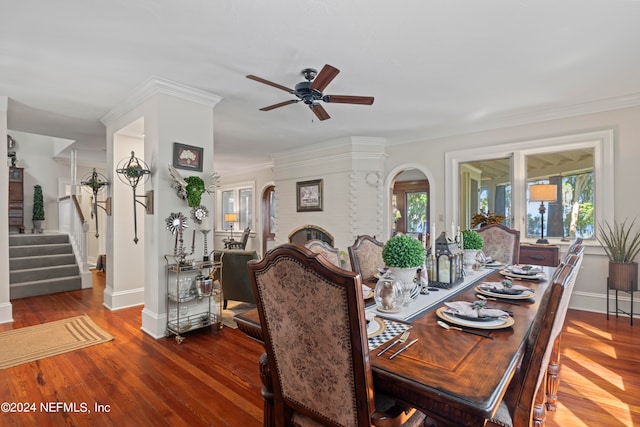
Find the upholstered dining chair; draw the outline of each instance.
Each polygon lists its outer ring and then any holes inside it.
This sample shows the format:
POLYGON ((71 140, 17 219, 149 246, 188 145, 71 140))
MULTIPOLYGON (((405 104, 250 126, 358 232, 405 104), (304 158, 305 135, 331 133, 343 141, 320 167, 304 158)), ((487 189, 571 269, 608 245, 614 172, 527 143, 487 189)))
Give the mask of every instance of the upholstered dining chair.
POLYGON ((225 249, 238 249, 245 250, 248 240, 250 233, 250 227, 247 227, 243 232, 243 233, 239 241, 229 241, 225 243, 225 249))
POLYGON ((476 230, 484 240, 483 251, 486 255, 490 257, 495 261, 507 264, 516 264, 519 262, 520 240, 520 231, 510 228, 498 223, 488 225, 476 230))
POLYGON ((304 246, 312 251, 312 252, 321 254, 323 256, 330 262, 334 265, 341 267, 340 256, 339 250, 331 246, 326 242, 321 240, 315 239, 309 241, 304 244, 304 246))
POLYGON ((378 272, 378 268, 384 267, 384 262, 382 258, 382 251, 384 244, 373 237, 366 235, 359 235, 356 239, 353 245, 348 247, 348 251, 352 270, 360 274, 363 281, 372 279, 378 272))
POLYGON ((364 302, 361 296, 361 279, 356 273, 338 268, 329 262, 324 257, 296 244, 284 244, 269 251, 262 260, 249 262, 248 267, 257 300, 257 305, 274 393, 273 415, 277 426, 352 426, 356 427, 385 426, 420 426, 424 420, 425 415, 375 392, 369 358, 364 302))
POLYGON ((533 323, 520 367, 512 379, 503 399, 492 419, 487 422, 486 426, 515 427, 527 427, 535 425, 544 425, 546 392, 546 379, 547 367, 552 353, 554 340, 561 333, 572 290, 577 272, 573 265, 563 264, 558 267, 558 274, 555 274, 553 280, 541 298, 539 310, 533 323))

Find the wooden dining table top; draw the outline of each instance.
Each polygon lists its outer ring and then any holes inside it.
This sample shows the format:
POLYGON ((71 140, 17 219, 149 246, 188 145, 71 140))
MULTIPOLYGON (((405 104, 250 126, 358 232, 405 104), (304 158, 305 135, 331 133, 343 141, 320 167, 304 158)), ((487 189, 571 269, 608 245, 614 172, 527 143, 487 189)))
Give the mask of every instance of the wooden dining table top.
MULTIPOLYGON (((378 350, 370 351, 370 359, 376 390, 404 401, 436 417, 441 425, 462 426, 482 426, 495 412, 521 360, 532 323, 538 310, 540 299, 548 285, 554 268, 543 267, 547 280, 521 280, 513 283, 525 285, 536 291, 534 297, 526 300, 511 300, 515 305, 500 301, 487 301, 487 307, 511 311, 514 324, 507 328, 480 331, 494 338, 490 339, 454 330, 447 330, 439 326, 436 310, 443 305, 431 307, 412 322, 409 340, 418 339, 416 343, 393 359, 389 359, 388 355, 377 356, 378 350)), ((235 316, 240 329, 250 336, 262 342, 262 334, 257 309, 235 316)), ((447 301, 477 301, 475 287, 480 283, 472 282, 451 297, 447 301)), ((479 281, 498 282, 505 278, 497 270, 479 281)))

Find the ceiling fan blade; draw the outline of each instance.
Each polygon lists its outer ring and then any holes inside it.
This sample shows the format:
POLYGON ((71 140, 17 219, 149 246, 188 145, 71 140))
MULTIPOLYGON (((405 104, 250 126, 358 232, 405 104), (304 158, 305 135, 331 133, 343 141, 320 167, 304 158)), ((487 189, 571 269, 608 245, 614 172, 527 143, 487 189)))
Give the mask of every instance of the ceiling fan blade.
POLYGON ((301 100, 297 99, 299 100, 291 100, 282 102, 272 105, 265 107, 259 109, 262 111, 269 111, 273 109, 288 105, 299 102, 301 100))
POLYGON ((322 121, 330 118, 329 114, 327 112, 320 104, 313 104, 309 105, 309 107, 314 113, 320 121, 322 121))
POLYGON ((315 89, 321 92, 325 89, 328 84, 337 76, 340 71, 336 68, 326 63, 320 72, 311 83, 311 89, 315 89))
POLYGON ((322 100, 329 103, 340 103, 353 104, 368 105, 372 105, 374 101, 374 97, 357 96, 335 95, 325 95, 322 100))
POLYGON ((270 81, 264 79, 253 75, 247 75, 246 77, 255 81, 274 87, 285 91, 292 94, 295 92, 291 89, 286 87, 270 81))

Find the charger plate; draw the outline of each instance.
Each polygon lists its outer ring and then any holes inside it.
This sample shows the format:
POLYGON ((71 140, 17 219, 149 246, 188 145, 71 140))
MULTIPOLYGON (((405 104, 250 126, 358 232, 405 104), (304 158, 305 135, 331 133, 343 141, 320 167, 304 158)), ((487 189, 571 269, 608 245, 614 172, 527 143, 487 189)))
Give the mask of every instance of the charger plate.
POLYGON ((497 319, 493 321, 474 321, 462 319, 456 317, 445 312, 446 307, 441 307, 436 310, 436 315, 441 319, 449 323, 459 326, 469 327, 477 329, 486 329, 490 330, 497 329, 502 329, 510 327, 515 324, 515 320, 510 316, 503 319, 497 319))
POLYGON ((475 291, 485 296, 503 299, 507 299, 522 300, 530 299, 534 297, 535 293, 531 291, 524 291, 520 294, 509 294, 493 292, 481 288, 480 286, 476 286, 475 291))
POLYGON ((367 326, 367 334, 368 338, 375 337, 382 334, 386 330, 386 325, 383 320, 376 316, 371 320, 367 326))

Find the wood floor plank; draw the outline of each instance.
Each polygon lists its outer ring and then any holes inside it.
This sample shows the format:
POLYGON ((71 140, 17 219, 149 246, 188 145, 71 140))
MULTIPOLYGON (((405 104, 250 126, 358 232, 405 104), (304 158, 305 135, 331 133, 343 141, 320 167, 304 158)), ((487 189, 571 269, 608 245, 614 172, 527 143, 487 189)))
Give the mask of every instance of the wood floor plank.
MULTIPOLYGON (((263 350, 261 346, 238 330, 229 328, 200 330, 189 333, 181 345, 171 338, 154 339, 141 331, 141 306, 111 312, 102 306, 105 274, 94 271, 94 288, 12 301, 14 322, 0 325, 0 331, 9 330, 86 314, 114 337, 114 341, 3 370, 0 379, 0 402, 45 402, 88 403, 93 411, 89 414, 66 411, 51 413, 0 413, 0 426, 101 426, 128 425, 162 427, 172 426, 257 427, 262 425, 261 385, 257 361, 263 350), (109 405, 109 412, 94 413, 93 405, 109 405)), ((569 310, 565 324, 561 350, 562 357, 558 410, 547 414, 546 425, 550 427, 623 427, 640 426, 640 325, 631 327, 627 317, 612 317, 607 322, 606 315, 569 310)))

